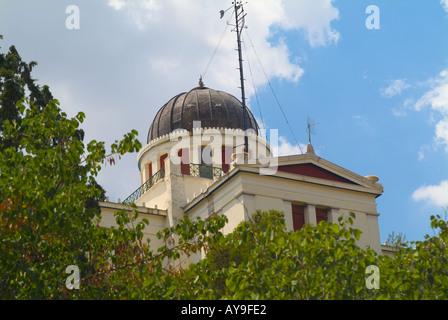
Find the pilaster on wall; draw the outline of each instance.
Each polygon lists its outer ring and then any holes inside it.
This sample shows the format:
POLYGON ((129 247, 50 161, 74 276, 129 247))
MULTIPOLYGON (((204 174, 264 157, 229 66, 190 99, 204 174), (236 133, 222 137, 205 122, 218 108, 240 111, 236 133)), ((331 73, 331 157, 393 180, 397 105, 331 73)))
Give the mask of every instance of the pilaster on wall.
POLYGON ((243 194, 237 199, 242 203, 244 211, 244 220, 246 221, 250 219, 252 215, 256 212, 255 202, 255 198, 253 195, 243 194))
POLYGON ((316 226, 317 224, 316 213, 316 209, 315 205, 311 205, 309 204, 305 206, 304 211, 305 220, 305 224, 309 224, 313 226, 316 226))
POLYGON ((293 231, 294 229, 293 224, 292 207, 292 203, 289 201, 283 201, 283 208, 285 223, 287 230, 293 231))
POLYGON ((370 243, 370 247, 378 253, 382 253, 381 247, 380 234, 378 224, 378 215, 368 215, 367 219, 368 221, 368 230, 370 243))
POLYGON ((340 217, 339 209, 334 208, 330 208, 328 211, 327 221, 330 223, 337 223, 338 221, 339 215, 340 217))
POLYGON ((165 182, 167 186, 167 190, 168 192, 167 196, 169 200, 168 208, 168 216, 169 226, 171 227, 177 224, 180 219, 181 221, 184 217, 184 213, 181 207, 185 205, 186 194, 183 186, 182 177, 180 174, 180 165, 176 165, 167 158, 165 162, 165 182))

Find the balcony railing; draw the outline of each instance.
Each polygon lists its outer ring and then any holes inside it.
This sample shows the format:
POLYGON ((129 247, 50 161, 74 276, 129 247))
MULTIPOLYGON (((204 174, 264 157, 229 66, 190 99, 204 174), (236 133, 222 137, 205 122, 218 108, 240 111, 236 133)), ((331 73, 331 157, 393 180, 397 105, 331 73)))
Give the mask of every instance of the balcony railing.
POLYGON ((202 164, 191 164, 188 166, 187 164, 182 173, 185 175, 189 175, 195 177, 200 177, 215 180, 219 179, 228 172, 228 170, 210 165, 202 164), (185 172, 186 169, 189 169, 189 172, 185 172))
POLYGON ((157 172, 140 187, 135 191, 127 198, 122 202, 125 204, 134 203, 144 194, 151 188, 159 181, 165 177, 165 169, 163 168, 157 172))
MULTIPOLYGON (((181 174, 190 176, 195 177, 200 177, 208 179, 215 180, 219 179, 226 174, 229 170, 224 168, 214 167, 212 165, 200 164, 181 164, 181 174)), ((150 189, 158 182, 165 177, 165 169, 163 168, 156 173, 147 181, 127 198, 122 202, 125 204, 135 203, 138 199, 150 189)))

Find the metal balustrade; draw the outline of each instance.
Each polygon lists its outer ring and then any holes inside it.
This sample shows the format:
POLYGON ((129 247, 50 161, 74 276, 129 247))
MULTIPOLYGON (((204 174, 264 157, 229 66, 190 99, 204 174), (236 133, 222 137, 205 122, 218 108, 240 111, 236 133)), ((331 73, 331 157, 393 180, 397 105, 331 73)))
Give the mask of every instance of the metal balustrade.
MULTIPOLYGON (((210 165, 204 164, 190 164, 188 165, 183 165, 181 169, 181 174, 193 177, 200 177, 208 179, 215 180, 219 179, 226 174, 228 170, 210 165)), ((165 177, 165 168, 163 168, 157 172, 141 186, 135 191, 127 198, 122 202, 125 204, 135 203, 135 202, 158 182, 165 177)))
POLYGON ((122 202, 126 204, 134 203, 144 194, 158 182, 165 177, 165 168, 163 168, 157 172, 140 187, 135 191, 127 198, 122 202))
POLYGON ((216 167, 211 166, 213 165, 201 164, 190 164, 189 169, 189 173, 183 173, 194 177, 199 177, 216 180, 221 178, 222 176, 226 174, 228 170, 226 170, 222 168, 216 167))

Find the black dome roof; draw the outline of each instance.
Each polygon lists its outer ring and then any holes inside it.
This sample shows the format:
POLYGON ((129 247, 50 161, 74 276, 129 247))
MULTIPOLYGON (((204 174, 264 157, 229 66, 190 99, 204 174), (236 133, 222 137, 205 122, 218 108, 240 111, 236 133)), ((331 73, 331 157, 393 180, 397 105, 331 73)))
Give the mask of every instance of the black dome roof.
POLYGON ((157 138, 170 133, 177 129, 184 129, 192 132, 194 121, 201 121, 201 128, 227 128, 247 130, 252 128, 258 135, 259 131, 259 127, 255 119, 250 110, 246 106, 245 127, 243 123, 243 106, 241 102, 232 95, 227 93, 200 86, 191 90, 187 93, 182 93, 174 97, 159 110, 152 123, 148 135, 148 143, 157 138))

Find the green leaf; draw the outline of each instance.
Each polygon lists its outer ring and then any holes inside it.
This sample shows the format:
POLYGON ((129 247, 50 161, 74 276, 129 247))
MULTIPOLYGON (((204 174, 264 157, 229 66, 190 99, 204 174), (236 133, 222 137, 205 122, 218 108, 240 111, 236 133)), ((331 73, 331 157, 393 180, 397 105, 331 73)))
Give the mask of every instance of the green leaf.
POLYGON ((362 231, 358 229, 354 229, 353 232, 354 235, 356 240, 359 240, 361 236, 362 232, 362 231))

